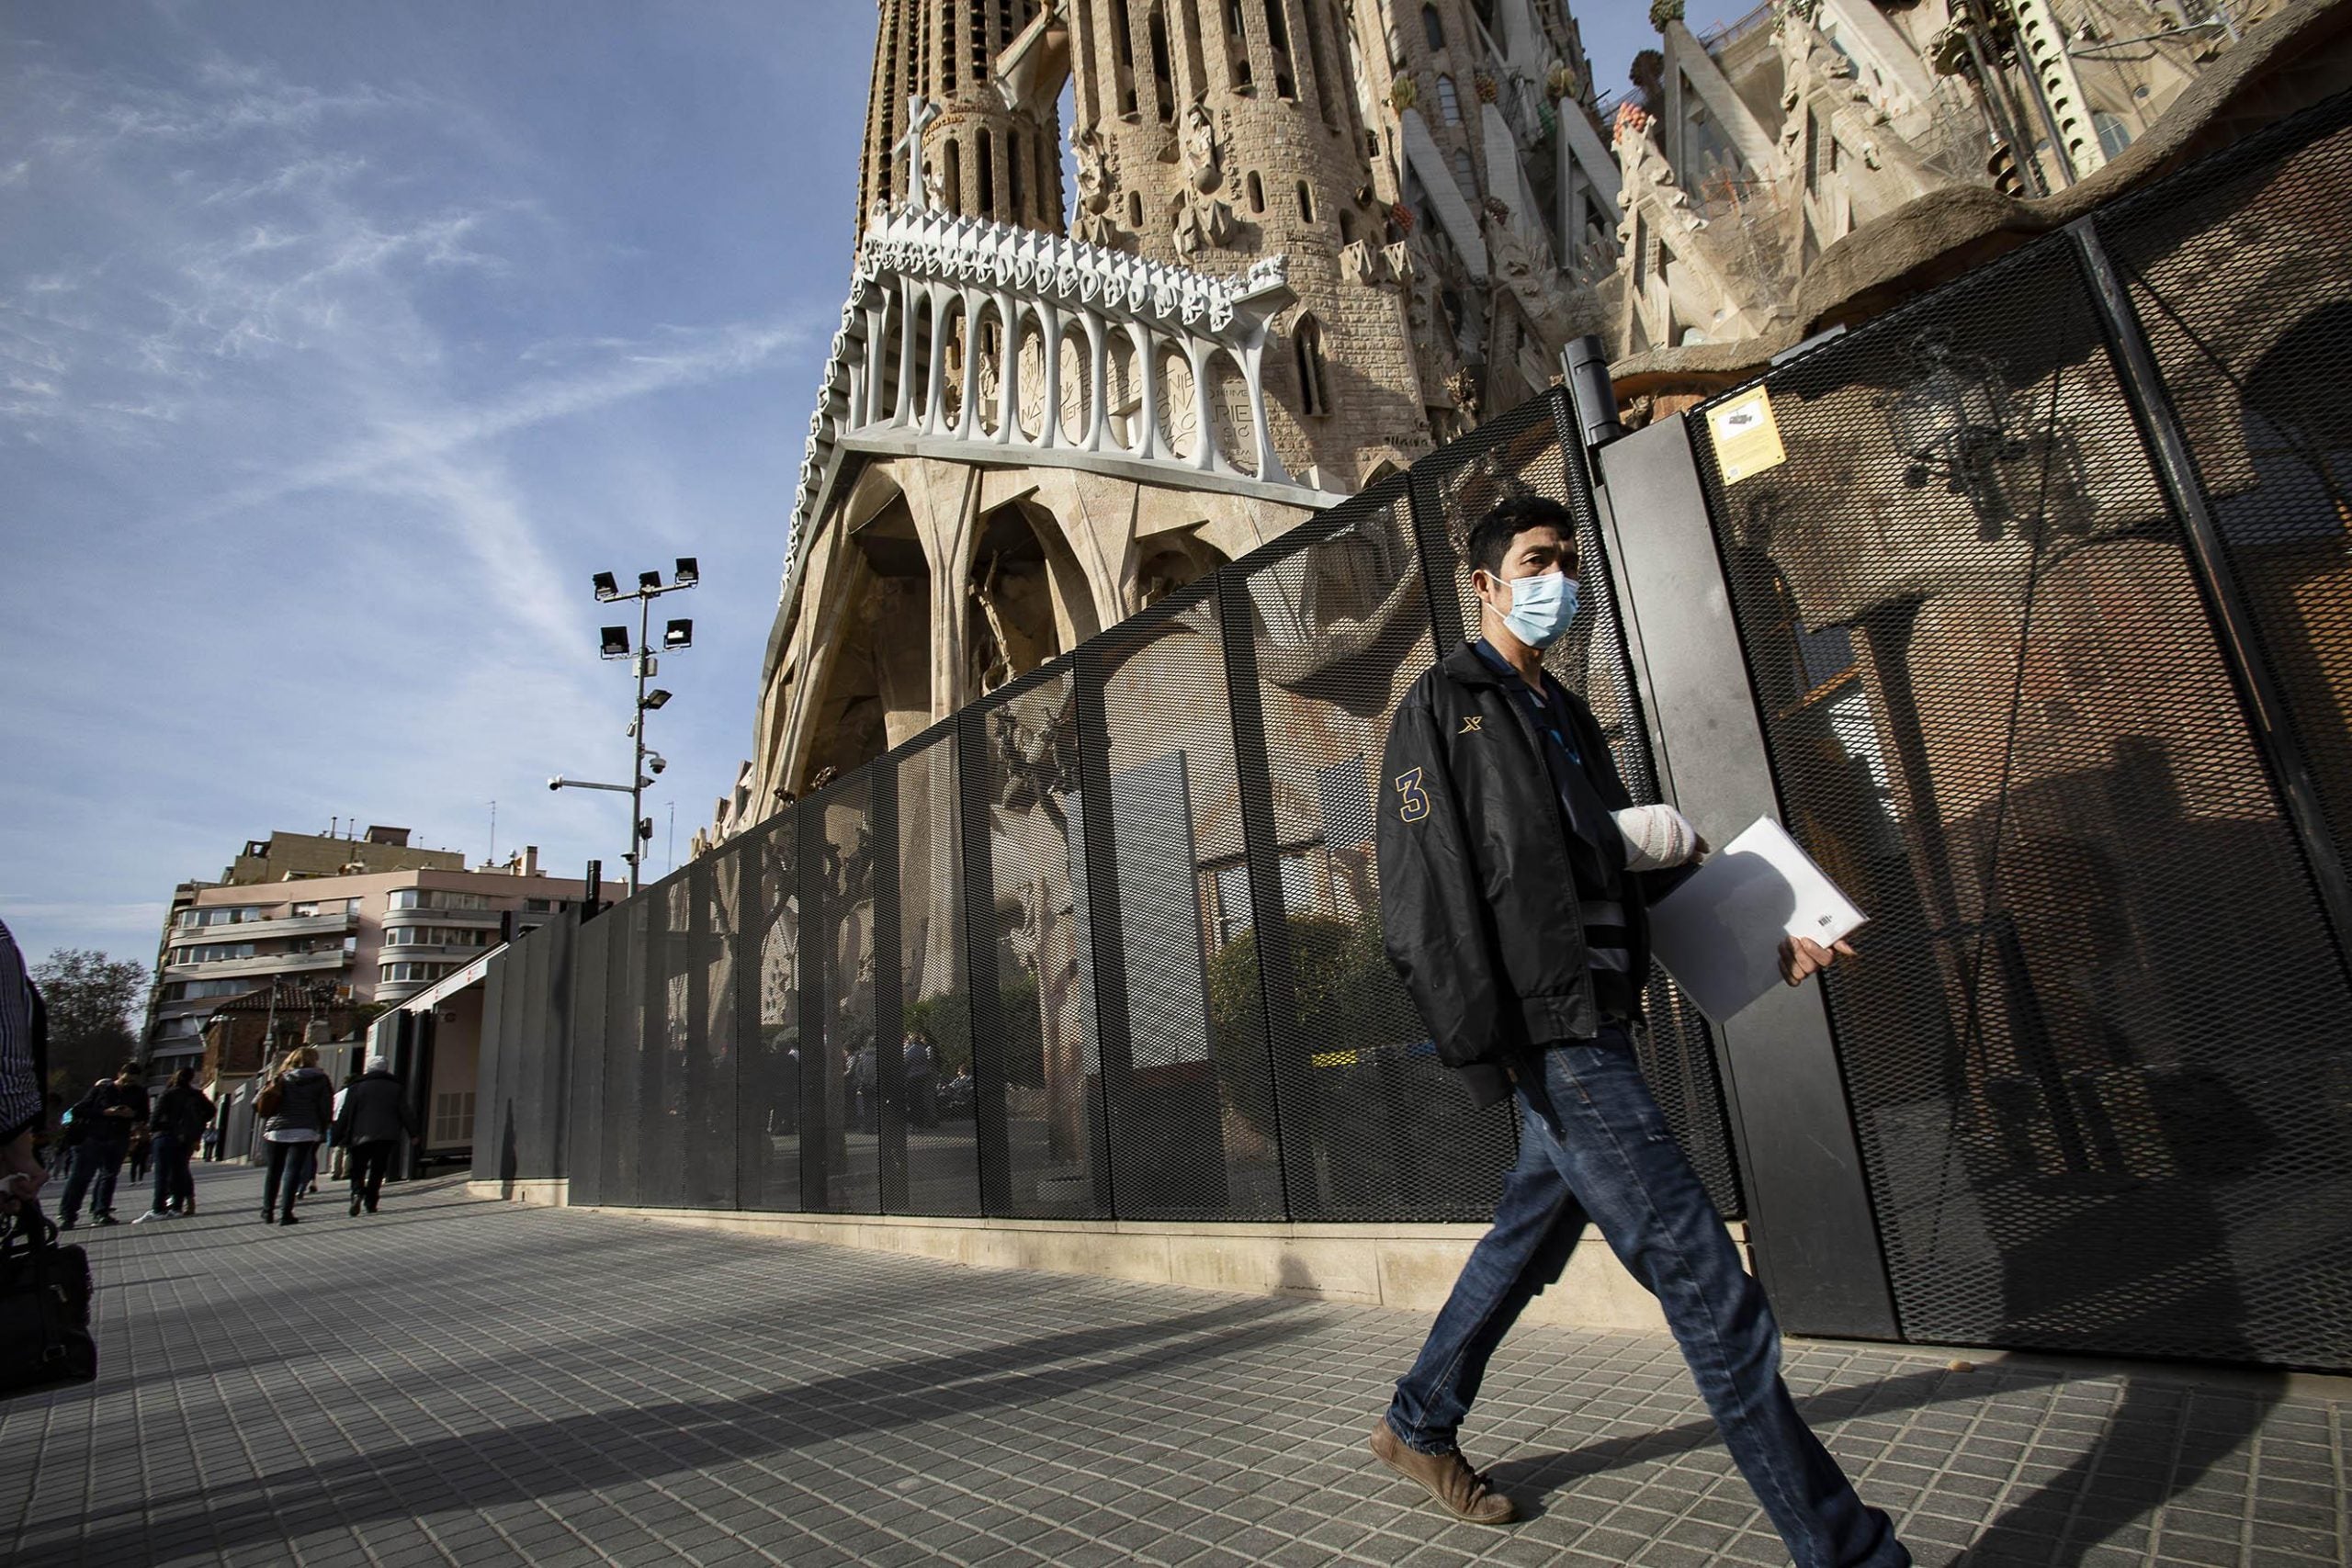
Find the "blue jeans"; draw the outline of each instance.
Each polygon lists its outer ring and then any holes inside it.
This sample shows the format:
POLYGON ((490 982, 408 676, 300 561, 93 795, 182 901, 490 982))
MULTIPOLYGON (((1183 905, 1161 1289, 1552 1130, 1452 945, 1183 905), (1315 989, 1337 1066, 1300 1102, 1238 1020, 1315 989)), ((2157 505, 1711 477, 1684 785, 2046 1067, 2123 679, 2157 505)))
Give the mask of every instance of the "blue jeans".
POLYGON ((111 1214, 119 1171, 128 1155, 128 1141, 120 1142, 87 1137, 72 1150, 71 1167, 60 1208, 61 1218, 69 1223, 77 1219, 86 1193, 94 1214, 111 1214))
POLYGON ((264 1140, 266 1162, 262 1209, 265 1215, 278 1210, 281 1190, 283 1194, 283 1214, 292 1215, 298 1199, 313 1178, 320 1144, 316 1141, 291 1142, 264 1140))
POLYGON ((1780 1374, 1779 1328, 1760 1287, 1747 1274, 1717 1213, 1659 1111, 1624 1035, 1605 1032, 1599 1041, 1558 1044, 1540 1054, 1541 1075, 1520 1074, 1521 1158, 1508 1178, 1492 1228, 1476 1247, 1412 1370, 1400 1381, 1386 1419, 1404 1443, 1426 1452, 1449 1451, 1494 1352, 1529 1301, 1559 1279, 1589 1217, 1632 1275, 1656 1295, 1728 1449, 1800 1568, 1897 1568, 1911 1562, 1884 1514, 1866 1506, 1795 1409, 1780 1374))

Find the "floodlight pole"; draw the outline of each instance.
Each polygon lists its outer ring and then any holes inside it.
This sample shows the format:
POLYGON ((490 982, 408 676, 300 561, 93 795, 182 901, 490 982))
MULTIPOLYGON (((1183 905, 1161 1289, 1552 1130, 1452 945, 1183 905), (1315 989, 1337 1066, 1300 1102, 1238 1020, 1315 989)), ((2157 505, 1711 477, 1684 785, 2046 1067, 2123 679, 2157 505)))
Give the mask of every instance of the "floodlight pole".
POLYGON ((631 771, 631 815, 628 829, 629 849, 625 858, 628 865, 628 892, 632 897, 640 887, 641 797, 645 778, 643 770, 646 749, 644 728, 646 716, 645 704, 649 661, 650 610, 653 598, 665 590, 649 590, 640 583, 638 592, 640 608, 640 631, 634 662, 637 687, 631 730, 634 750, 631 771))
POLYGON ((628 826, 628 893, 633 897, 641 887, 641 856, 642 790, 649 781, 643 768, 648 749, 645 735, 647 682, 653 671, 653 650, 650 642, 650 616, 652 601, 664 594, 697 585, 698 572, 689 579, 661 585, 656 572, 640 574, 639 584, 633 593, 640 606, 639 634, 633 659, 636 679, 636 698, 632 712, 633 757, 630 776, 631 818, 628 826))

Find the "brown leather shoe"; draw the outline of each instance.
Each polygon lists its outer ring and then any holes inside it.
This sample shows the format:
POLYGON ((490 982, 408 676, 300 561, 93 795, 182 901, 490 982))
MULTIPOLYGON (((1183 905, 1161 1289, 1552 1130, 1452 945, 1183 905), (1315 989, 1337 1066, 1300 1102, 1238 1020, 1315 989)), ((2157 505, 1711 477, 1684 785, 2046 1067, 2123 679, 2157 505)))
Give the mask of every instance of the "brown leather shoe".
POLYGON ((1442 1454, 1424 1454, 1402 1441, 1383 1416, 1371 1434, 1368 1446, 1373 1456, 1402 1477, 1419 1485, 1443 1509, 1456 1518, 1474 1524, 1498 1526, 1512 1521, 1518 1515, 1510 1498, 1493 1489, 1483 1475, 1474 1471, 1457 1449, 1442 1454))

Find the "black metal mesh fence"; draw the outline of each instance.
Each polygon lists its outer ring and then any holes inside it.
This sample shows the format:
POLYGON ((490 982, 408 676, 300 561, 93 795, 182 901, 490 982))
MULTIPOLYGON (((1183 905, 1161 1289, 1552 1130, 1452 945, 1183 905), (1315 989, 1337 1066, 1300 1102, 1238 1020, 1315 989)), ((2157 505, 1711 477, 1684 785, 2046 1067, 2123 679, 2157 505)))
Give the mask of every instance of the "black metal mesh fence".
MULTIPOLYGON (((571 1091, 537 1113, 594 1119, 575 1190, 609 1205, 1058 1217, 1470 1220, 1489 1212, 1513 1146, 1507 1110, 1473 1113, 1382 953, 1372 829, 1379 752, 1402 691, 1460 632, 1464 585, 1447 532, 1504 495, 1534 490, 1569 503, 1597 560, 1600 545, 1582 465, 1564 461, 1556 393, 1164 601, 803 801, 591 923, 598 1018, 571 1026, 571 1091)), ((1739 1194, 1706 1033, 1660 991, 1647 1057, 1671 1120, 1729 1214, 1739 1194)), ((1613 606, 1604 593, 1561 674, 1595 704, 1636 795, 1656 795, 1613 606)), ((526 966, 535 937, 494 963, 514 1014, 485 1046, 502 1086, 538 982, 526 966)))
POLYGON ((1726 573, 1790 829, 1870 913, 1861 962, 1826 977, 1833 1025, 1904 1334, 1914 1338, 2332 1365, 2352 1359, 2352 1264, 2342 1243, 2352 1217, 2352 994, 2317 874, 2341 850, 2343 818, 2314 839, 2282 807, 2282 753, 2225 630, 2229 586, 2198 540, 2199 509, 2211 509, 2284 703, 2273 718, 2324 775, 2346 756, 2346 513, 2331 485, 2345 473, 2347 344, 2337 329, 2352 166, 2339 107, 2102 215, 2097 235, 2059 234, 1778 370, 1764 382, 1787 461, 1727 479, 1713 433, 1753 389, 1729 394, 1692 418, 1726 573), (2137 374, 2138 327, 2100 288, 2101 239, 2118 259, 2164 375, 2137 374), (2166 430, 2185 426, 2202 480, 2165 460, 2166 430))
MULTIPOLYGON (((1862 962, 1827 976, 1829 1013, 1903 1330, 1910 1337, 2345 1366, 2352 1358, 2352 1037, 2343 861, 2352 809, 2352 422, 2346 415, 2352 107, 2333 104, 1775 371, 1764 381, 1787 460, 1728 479, 1709 431, 1750 388, 1690 417, 1728 586, 1789 828, 1871 914, 1862 962)), ((1498 499, 1530 490, 1564 499, 1577 522, 1588 610, 1548 662, 1593 707, 1634 796, 1657 795, 1602 530, 1552 393, 978 703, 580 931, 543 931, 492 962, 475 1172, 488 1179, 568 1176, 582 1201, 795 1211, 1402 1221, 1483 1215, 1511 1147, 1507 1116, 1471 1113, 1379 953, 1375 767, 1403 688, 1476 619, 1457 531, 1498 499)), ((1709 1032, 1662 977, 1652 978, 1644 1062, 1673 1127, 1727 1214, 1741 1197, 1709 1032)))

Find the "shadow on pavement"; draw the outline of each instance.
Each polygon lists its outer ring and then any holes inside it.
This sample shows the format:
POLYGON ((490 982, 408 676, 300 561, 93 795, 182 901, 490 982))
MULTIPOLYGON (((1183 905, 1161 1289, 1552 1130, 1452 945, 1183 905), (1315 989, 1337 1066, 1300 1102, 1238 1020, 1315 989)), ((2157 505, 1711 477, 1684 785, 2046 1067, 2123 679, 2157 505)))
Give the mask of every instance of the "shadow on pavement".
MULTIPOLYGON (((2030 1562, 2047 1568, 2075 1568, 2093 1549, 2163 1503, 2190 1489, 2214 1464, 2245 1444, 2284 1393, 2284 1380, 2256 1380, 2241 1390, 2215 1391, 2165 1380, 2126 1379, 2123 1397, 2096 1440, 2063 1472, 1989 1521, 1961 1560, 1973 1568, 2030 1562), (2208 1416, 2201 1423, 2182 1408, 2193 1395, 2208 1416)), ((1492 1466, 1488 1472, 1498 1488, 1510 1494, 1529 1517, 1542 1517, 1549 1494, 1588 1476, 1707 1448, 1721 1440, 1710 1419, 1609 1439, 1577 1450, 1521 1455, 1492 1466)), ((1936 1368, 1872 1383, 1800 1396, 1795 1403, 1810 1426, 1988 1395, 1998 1391, 1972 1375, 1936 1368)), ((2071 1381, 2060 1372, 2033 1380, 2052 1387, 2071 1381)))
POLYGON ((135 1560, 157 1532, 204 1541, 224 1554, 264 1544, 282 1549, 288 1537, 450 1509, 481 1509, 581 1491, 615 1487, 892 1428, 1080 1394, 1125 1379, 1281 1342, 1313 1329, 1312 1314, 1281 1321, 1298 1310, 1250 1302, 1141 1325, 1126 1324, 1050 1336, 993 1349, 905 1361, 737 1399, 675 1401, 557 1417, 477 1434, 446 1436, 311 1465, 286 1466, 243 1481, 150 1495, 140 1517, 86 1529, 77 1540, 81 1561, 135 1560), (1121 1349, 1114 1359, 1063 1368, 1053 1363, 1121 1349))

